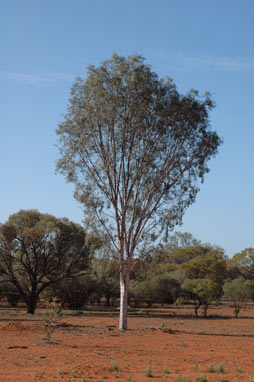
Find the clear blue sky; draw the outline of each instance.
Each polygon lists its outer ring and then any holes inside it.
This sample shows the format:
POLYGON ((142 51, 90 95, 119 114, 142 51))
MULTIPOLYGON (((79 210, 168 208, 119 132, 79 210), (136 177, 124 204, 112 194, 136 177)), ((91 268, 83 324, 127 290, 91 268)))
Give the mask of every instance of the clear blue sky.
POLYGON ((210 90, 217 105, 211 115, 211 125, 225 141, 219 154, 210 164, 211 171, 207 176, 196 201, 185 214, 180 230, 192 233, 196 238, 222 246, 229 257, 247 247, 254 246, 254 162, 253 155, 254 133, 253 124, 254 118, 253 92, 254 88, 254 26, 254 0, 79 0, 0 0, 0 221, 5 222, 9 215, 21 209, 37 208, 42 212, 47 212, 59 217, 65 216, 76 222, 81 222, 83 217, 81 208, 73 197, 73 185, 67 184, 62 176, 54 174, 57 155, 55 129, 65 113, 72 83, 78 75, 85 77, 88 64, 98 64, 115 52, 121 55, 142 54, 160 77, 169 76, 173 78, 180 92, 184 93, 192 88, 202 91, 210 90))

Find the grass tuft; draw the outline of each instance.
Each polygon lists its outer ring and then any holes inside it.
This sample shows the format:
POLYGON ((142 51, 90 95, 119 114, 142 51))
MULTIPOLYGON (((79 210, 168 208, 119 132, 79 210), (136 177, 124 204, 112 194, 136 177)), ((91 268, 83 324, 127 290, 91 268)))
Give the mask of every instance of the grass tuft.
POLYGON ((201 375, 197 377, 197 380, 201 382, 207 382, 207 378, 206 375, 201 375))
POLYGON ((186 382, 186 378, 181 376, 182 375, 178 375, 175 380, 175 382, 186 382))
POLYGON ((111 366, 112 370, 117 371, 119 370, 119 367, 117 362, 116 361, 112 361, 111 366))
POLYGON ((152 371, 150 366, 148 366, 148 367, 145 371, 146 376, 148 377, 152 377, 153 375, 152 376, 152 371))

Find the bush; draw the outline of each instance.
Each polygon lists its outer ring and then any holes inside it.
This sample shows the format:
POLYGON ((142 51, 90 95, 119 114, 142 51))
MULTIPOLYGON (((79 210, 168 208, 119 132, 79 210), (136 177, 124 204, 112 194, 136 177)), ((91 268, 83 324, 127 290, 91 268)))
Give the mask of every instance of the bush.
POLYGON ((18 303, 21 299, 20 293, 14 285, 10 283, 5 283, 1 285, 0 294, 0 296, 4 297, 7 299, 8 303, 11 307, 16 307, 18 303))
POLYGON ((57 297, 56 298, 61 301, 61 304, 69 309, 73 310, 77 310, 81 309, 86 305, 88 301, 90 296, 96 288, 97 284, 95 279, 90 276, 80 276, 73 279, 67 279, 60 282, 54 285, 51 290, 51 294, 53 298, 57 297))
POLYGON ((186 279, 182 284, 182 288, 185 292, 186 296, 194 301, 194 306, 195 314, 197 317, 199 307, 203 305, 203 316, 206 317, 207 313, 208 307, 211 302, 219 299, 221 295, 221 286, 217 283, 208 279, 186 279))
POLYGON ((155 276, 150 279, 141 282, 135 281, 130 282, 130 297, 134 299, 135 306, 145 301, 150 308, 153 303, 170 304, 174 303, 177 298, 180 294, 180 284, 177 280, 173 279, 166 273, 164 274, 155 276))
POLYGON ((235 317, 237 318, 241 308, 242 308, 248 299, 251 298, 253 291, 253 286, 252 282, 241 279, 234 279, 234 280, 226 282, 223 287, 224 294, 224 298, 228 300, 233 303, 235 317))

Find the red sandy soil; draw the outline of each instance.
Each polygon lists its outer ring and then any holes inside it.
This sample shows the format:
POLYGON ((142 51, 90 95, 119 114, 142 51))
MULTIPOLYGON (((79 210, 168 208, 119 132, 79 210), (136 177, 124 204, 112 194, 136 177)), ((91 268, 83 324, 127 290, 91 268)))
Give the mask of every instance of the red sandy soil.
POLYGON ((102 308, 92 308, 75 317, 75 312, 64 311, 57 330, 53 333, 50 344, 45 341, 45 330, 44 326, 45 310, 38 309, 34 316, 26 314, 24 306, 11 309, 0 305, 0 382, 47 382, 60 381, 85 382, 161 381, 166 382, 175 381, 178 376, 186 377, 186 382, 197 381, 199 376, 205 375, 209 382, 221 382, 254 381, 254 307, 250 306, 241 312, 238 319, 233 318, 233 309, 222 306, 210 306, 207 318, 194 318, 192 307, 177 307, 131 310, 129 320, 129 330, 123 333, 118 331, 118 310, 106 310, 102 308), (223 364, 225 373, 213 373, 208 371, 210 365, 223 364), (147 369, 149 365, 153 377, 147 377, 147 369))

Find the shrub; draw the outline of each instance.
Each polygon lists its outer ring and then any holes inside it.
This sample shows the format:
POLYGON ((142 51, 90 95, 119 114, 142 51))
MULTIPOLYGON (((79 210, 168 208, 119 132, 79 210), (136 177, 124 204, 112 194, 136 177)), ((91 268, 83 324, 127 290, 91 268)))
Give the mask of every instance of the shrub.
POLYGON ((251 286, 249 281, 246 281, 242 279, 234 279, 234 280, 226 282, 223 287, 224 295, 225 298, 233 303, 235 317, 237 318, 241 308, 245 305, 246 302, 251 296, 252 291, 251 286))
POLYGON ((90 296, 96 287, 96 281, 90 276, 80 276, 73 279, 67 279, 60 282, 53 286, 52 289, 51 294, 59 300, 61 301, 62 305, 67 307, 68 309, 75 310, 79 310, 83 308, 87 303, 90 296))
POLYGON ((149 365, 145 372, 146 376, 148 377, 152 377, 152 371, 150 366, 149 365))
POLYGON ((201 382, 207 382, 207 377, 205 375, 201 375, 197 377, 197 380, 201 382))
POLYGON ((178 375, 175 380, 175 382, 186 382, 186 378, 181 376, 182 375, 178 375))
POLYGON ((51 337, 53 333, 57 328, 57 321, 60 319, 61 315, 61 307, 55 298, 55 300, 54 301, 48 304, 49 311, 47 312, 46 317, 44 320, 44 325, 46 333, 46 342, 49 343, 51 342, 51 337))
POLYGON ((221 288, 220 284, 208 279, 186 279, 181 285, 183 290, 188 298, 192 299, 194 302, 195 315, 197 316, 199 307, 203 305, 203 316, 206 317, 209 304, 213 301, 218 300, 221 295, 221 288))

